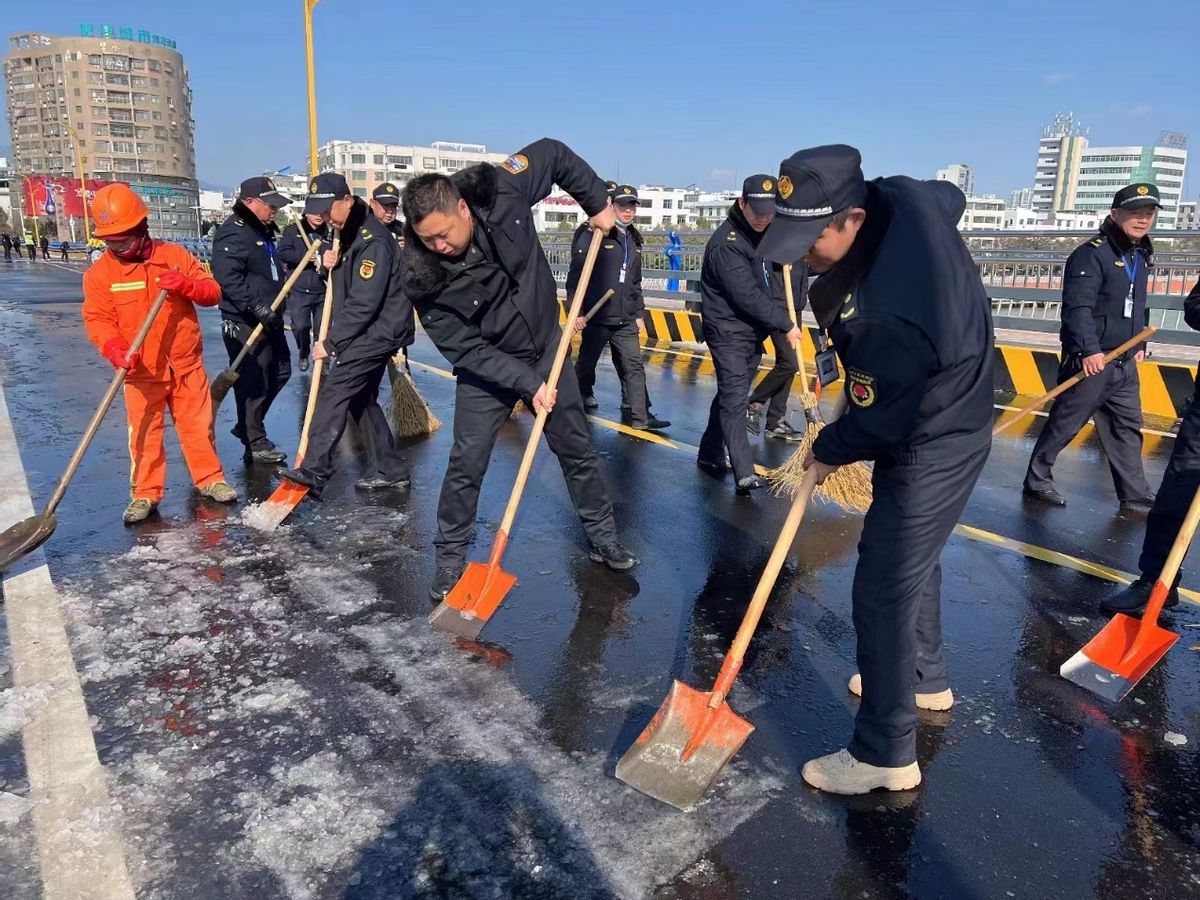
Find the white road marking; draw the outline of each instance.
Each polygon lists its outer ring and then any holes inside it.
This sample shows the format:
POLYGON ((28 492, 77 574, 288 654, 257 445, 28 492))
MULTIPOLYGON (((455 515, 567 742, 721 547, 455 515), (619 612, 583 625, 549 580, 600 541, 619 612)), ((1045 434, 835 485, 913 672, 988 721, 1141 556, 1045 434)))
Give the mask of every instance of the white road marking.
MULTIPOLYGON (((3 578, 3 608, 7 620, 14 685, 18 688, 39 686, 47 692, 47 701, 33 715, 22 735, 40 866, 46 900, 131 900, 135 896, 125 863, 123 842, 108 795, 105 774, 99 762, 81 686, 67 638, 61 603, 40 549, 3 578)), ((35 513, 3 392, 0 385, 0 528, 5 528, 35 513)))

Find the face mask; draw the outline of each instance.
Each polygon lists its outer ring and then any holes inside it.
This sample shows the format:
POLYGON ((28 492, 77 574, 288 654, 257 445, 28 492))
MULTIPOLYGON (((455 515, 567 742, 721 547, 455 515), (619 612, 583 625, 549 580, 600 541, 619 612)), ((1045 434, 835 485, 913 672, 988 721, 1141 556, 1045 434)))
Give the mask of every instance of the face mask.
POLYGON ((149 258, 153 248, 152 240, 149 234, 147 224, 143 223, 138 233, 130 239, 129 244, 120 249, 110 246, 110 252, 119 259, 126 262, 142 262, 149 258))

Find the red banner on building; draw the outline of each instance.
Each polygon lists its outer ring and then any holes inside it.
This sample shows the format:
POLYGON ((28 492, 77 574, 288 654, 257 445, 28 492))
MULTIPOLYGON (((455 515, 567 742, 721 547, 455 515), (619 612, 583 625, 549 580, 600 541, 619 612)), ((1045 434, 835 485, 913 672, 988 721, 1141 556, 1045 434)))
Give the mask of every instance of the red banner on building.
MULTIPOLYGON (((24 214, 34 216, 45 216, 82 217, 83 209, 79 179, 75 178, 40 176, 29 176, 20 179, 24 189, 25 200, 24 214)), ((110 182, 103 180, 87 179, 86 186, 89 208, 96 192, 110 182)))

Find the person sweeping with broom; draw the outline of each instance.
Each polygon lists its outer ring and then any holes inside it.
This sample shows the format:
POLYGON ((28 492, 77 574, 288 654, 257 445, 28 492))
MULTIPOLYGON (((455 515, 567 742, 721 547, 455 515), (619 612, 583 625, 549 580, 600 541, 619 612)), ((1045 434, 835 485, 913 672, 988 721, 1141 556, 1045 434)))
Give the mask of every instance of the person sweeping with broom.
POLYGON ((616 223, 605 185, 586 162, 560 141, 542 138, 496 166, 484 164, 465 169, 451 178, 436 173, 416 177, 405 189, 402 204, 406 225, 406 289, 419 313, 425 331, 454 368, 456 377, 454 441, 438 507, 438 534, 434 542, 436 573, 429 593, 434 600, 444 600, 463 575, 468 545, 475 527, 479 494, 497 434, 520 399, 536 412, 549 411, 544 433, 551 450, 558 456, 572 500, 589 540, 591 560, 617 570, 630 570, 639 560, 619 543, 612 504, 589 433, 581 395, 572 365, 563 366, 556 388, 547 383, 562 333, 556 284, 535 232, 531 210, 558 183, 585 209, 594 228, 608 234, 616 223))
POLYGON ((991 306, 972 259, 956 228, 966 198, 949 182, 924 182, 901 176, 864 181, 859 151, 843 144, 800 150, 780 164, 775 217, 757 250, 764 258, 784 263, 802 258, 817 277, 808 298, 819 327, 829 335, 845 370, 846 414, 819 431, 806 460, 822 481, 841 466, 873 460, 873 500, 866 514, 852 592, 858 668, 848 687, 862 698, 849 747, 806 763, 801 775, 811 786, 840 795, 915 788, 922 779, 916 759, 916 708, 947 709, 953 702, 940 631, 940 555, 988 458, 993 415, 991 306))
POLYGON ((98 191, 93 201, 94 234, 108 245, 105 253, 84 273, 82 315, 88 338, 114 367, 129 370, 123 386, 129 429, 131 499, 121 519, 127 524, 139 523, 153 514, 164 495, 167 465, 163 444, 165 414, 169 409, 193 483, 202 496, 220 503, 233 503, 238 492, 227 482, 215 447, 209 385, 204 368, 202 340, 195 306, 216 306, 222 294, 217 282, 203 270, 198 260, 178 245, 150 238, 147 206, 126 183, 112 183, 98 191), (164 305, 151 324, 138 353, 130 353, 130 346, 160 291, 168 291, 164 305))

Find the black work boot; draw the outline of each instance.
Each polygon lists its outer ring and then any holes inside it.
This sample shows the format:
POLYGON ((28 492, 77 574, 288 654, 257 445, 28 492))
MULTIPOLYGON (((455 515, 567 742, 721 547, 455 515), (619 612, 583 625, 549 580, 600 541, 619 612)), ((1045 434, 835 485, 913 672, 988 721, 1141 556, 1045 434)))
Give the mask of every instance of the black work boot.
POLYGON ((591 561, 604 564, 614 571, 627 571, 640 563, 639 559, 616 541, 599 547, 594 545, 588 554, 591 561))
POLYGON ((455 566, 441 566, 437 568, 430 589, 430 598, 436 601, 443 601, 460 579, 465 568, 460 564, 455 566))
MULTIPOLYGON (((1103 612, 1112 614, 1121 613, 1135 617, 1141 617, 1148 602, 1155 582, 1142 576, 1116 594, 1100 603, 1100 608, 1103 612)), ((1180 601, 1177 583, 1169 590, 1163 608, 1170 609, 1176 607, 1180 601)))
POLYGON ((287 480, 306 487, 310 496, 315 499, 320 499, 324 483, 301 469, 280 469, 275 473, 280 480, 287 480))

